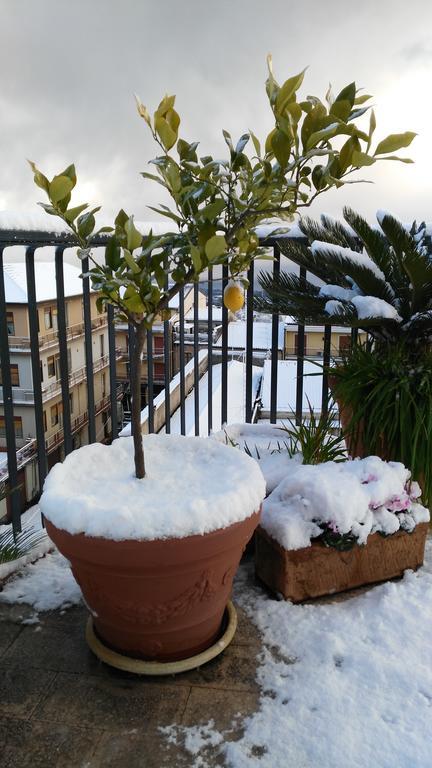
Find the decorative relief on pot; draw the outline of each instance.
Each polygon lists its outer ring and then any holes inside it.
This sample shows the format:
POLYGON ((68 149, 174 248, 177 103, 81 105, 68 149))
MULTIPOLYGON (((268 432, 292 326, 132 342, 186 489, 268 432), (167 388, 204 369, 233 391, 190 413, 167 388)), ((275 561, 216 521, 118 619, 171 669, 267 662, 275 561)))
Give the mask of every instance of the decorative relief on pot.
POLYGON ((109 606, 109 611, 115 611, 121 618, 129 623, 140 624, 160 625, 176 617, 187 613, 195 604, 211 598, 217 590, 215 574, 210 571, 205 571, 195 584, 176 597, 169 601, 151 605, 143 605, 137 600, 119 600, 92 578, 81 579, 84 593, 91 594, 91 602, 100 616, 104 613, 104 604, 109 606))

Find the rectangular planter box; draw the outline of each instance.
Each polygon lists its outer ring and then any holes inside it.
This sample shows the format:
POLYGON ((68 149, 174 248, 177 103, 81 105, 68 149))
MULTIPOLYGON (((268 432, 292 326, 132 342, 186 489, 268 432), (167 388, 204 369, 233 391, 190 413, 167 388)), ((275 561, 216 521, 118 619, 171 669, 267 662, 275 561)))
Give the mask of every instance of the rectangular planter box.
POLYGON ((417 525, 412 533, 400 531, 385 538, 378 533, 370 535, 365 546, 356 546, 351 550, 343 552, 319 543, 313 543, 308 547, 297 550, 285 550, 259 526, 256 532, 255 568, 257 576, 272 590, 281 594, 286 599, 297 602, 320 596, 332 594, 401 576, 406 569, 416 569, 423 564, 425 545, 429 524, 423 523, 417 525))

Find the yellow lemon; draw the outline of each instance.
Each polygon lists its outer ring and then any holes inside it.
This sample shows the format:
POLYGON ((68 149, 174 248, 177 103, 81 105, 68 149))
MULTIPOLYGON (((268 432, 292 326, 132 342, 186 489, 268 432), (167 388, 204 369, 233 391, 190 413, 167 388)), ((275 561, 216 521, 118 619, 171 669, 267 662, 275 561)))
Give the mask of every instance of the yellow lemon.
POLYGON ((224 290, 224 306, 232 312, 236 312, 240 310, 244 305, 244 291, 240 283, 234 280, 230 280, 224 290))

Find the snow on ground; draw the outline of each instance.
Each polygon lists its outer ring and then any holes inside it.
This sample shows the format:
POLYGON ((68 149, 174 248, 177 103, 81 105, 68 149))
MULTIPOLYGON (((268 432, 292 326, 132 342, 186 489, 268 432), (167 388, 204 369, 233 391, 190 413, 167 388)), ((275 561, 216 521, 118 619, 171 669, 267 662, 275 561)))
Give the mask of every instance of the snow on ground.
POLYGON ((18 575, 7 582, 0 594, 0 602, 13 603, 23 603, 32 605, 36 611, 43 611, 66 608, 81 601, 81 592, 73 577, 68 561, 56 550, 36 562, 25 566, 18 575))
MULTIPOLYGON (((232 360, 227 363, 227 419, 229 423, 241 421, 245 418, 246 366, 241 361, 232 360)), ((222 364, 216 364, 211 367, 212 383, 212 419, 213 429, 220 429, 223 423, 222 418, 222 364)), ((199 420, 199 432, 201 436, 208 436, 208 422, 209 400, 208 394, 209 378, 209 370, 199 379, 198 398, 199 420)), ((195 391, 193 388, 184 401, 185 425, 185 434, 192 437, 195 433, 195 391)), ((262 367, 252 366, 251 398, 253 404, 257 397, 262 377, 262 367)), ((170 421, 170 434, 181 434, 181 408, 179 407, 172 415, 170 421)), ((164 432, 165 428, 160 431, 164 432)))
POLYGON ((237 582, 237 602, 243 605, 262 633, 264 648, 259 658, 258 678, 262 691, 258 712, 245 721, 245 733, 238 742, 229 742, 209 724, 202 735, 200 728, 171 728, 169 735, 182 742, 196 759, 191 765, 202 768, 207 765, 204 752, 197 756, 196 748, 201 735, 208 744, 221 744, 220 750, 230 768, 382 768, 429 768, 432 764, 430 741, 432 716, 432 546, 428 544, 427 565, 416 573, 407 572, 402 581, 387 583, 343 602, 301 605, 271 600, 258 586, 250 587, 244 566, 237 582))
MULTIPOLYGON (((273 600, 257 585, 253 587, 247 565, 242 566, 236 582, 235 597, 257 625, 262 635, 263 649, 258 658, 258 678, 262 691, 258 712, 246 720, 244 736, 237 742, 227 741, 226 734, 215 729, 213 723, 193 728, 170 727, 162 729, 169 742, 181 741, 191 756, 191 766, 205 768, 208 745, 219 751, 230 768, 399 768, 431 768, 430 736, 432 721, 432 546, 429 541, 425 566, 416 573, 407 572, 403 580, 384 584, 342 602, 299 605, 273 600)), ((37 611, 61 608, 80 601, 80 592, 63 557, 56 552, 24 568, 21 575, 10 581, 0 595, 0 601, 31 603, 37 611)))
MULTIPOLYGON (((279 414, 295 414, 297 391, 297 360, 288 359, 286 360, 278 360, 277 371, 277 400, 276 409, 279 414)), ((321 411, 322 395, 322 360, 313 362, 305 359, 304 364, 303 397, 302 409, 304 414, 309 414, 309 404, 318 415, 321 411)), ((271 360, 265 360, 263 369, 262 400, 262 410, 266 413, 270 412, 271 402, 271 360)))

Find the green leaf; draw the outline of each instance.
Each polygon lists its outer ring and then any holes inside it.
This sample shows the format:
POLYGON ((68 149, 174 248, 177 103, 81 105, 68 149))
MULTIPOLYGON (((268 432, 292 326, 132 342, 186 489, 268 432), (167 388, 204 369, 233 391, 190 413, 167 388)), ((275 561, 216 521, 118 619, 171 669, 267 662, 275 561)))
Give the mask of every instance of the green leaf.
POLYGON ((70 223, 74 221, 77 216, 81 213, 87 208, 88 208, 88 204, 83 204, 78 206, 77 206, 68 210, 65 212, 65 216, 66 220, 70 223))
POLYGON ((176 133, 164 117, 163 117, 155 112, 155 129, 164 147, 167 151, 173 147, 176 142, 177 138, 177 134, 176 133))
POLYGON ((367 101, 372 98, 372 96, 368 94, 362 94, 364 95, 357 96, 354 101, 354 105, 361 105, 367 101))
POLYGON ((142 235, 135 227, 132 215, 125 223, 124 228, 127 238, 127 247, 131 252, 135 249, 140 247, 142 243, 142 235))
POLYGON ((77 226, 79 234, 82 238, 86 238, 93 232, 95 225, 95 218, 92 212, 89 212, 79 217, 77 221, 77 226))
POLYGON ((48 214, 57 216, 58 214, 57 210, 52 207, 51 205, 40 202, 37 204, 40 205, 44 210, 48 214))
POLYGON ((124 248, 123 251, 123 256, 127 264, 130 269, 134 274, 138 274, 140 271, 140 269, 129 250, 124 248))
POLYGON ((306 70, 306 67, 302 72, 288 79, 280 88, 277 95, 275 105, 275 112, 282 114, 288 104, 295 96, 295 94, 302 84, 306 70))
POLYGON ((327 141, 337 135, 352 135, 353 131, 353 127, 338 123, 333 123, 328 126, 311 134, 307 142, 306 149, 310 149, 315 146, 321 141, 327 141))
POLYGON ((376 161, 373 157, 363 152, 359 151, 354 151, 352 154, 351 162, 353 166, 358 167, 362 167, 369 166, 373 165, 376 161))
POLYGON ((52 203, 56 203, 66 197, 70 193, 73 188, 74 184, 68 176, 59 175, 54 177, 52 181, 49 184, 49 196, 52 203))
POLYGON ((353 106, 355 101, 356 95, 356 85, 354 81, 343 88, 336 98, 334 104, 338 102, 344 101, 346 100, 350 103, 351 107, 353 106))
POLYGON ((402 148, 409 146, 417 134, 415 132, 407 131, 408 132, 397 134, 391 134, 381 141, 376 148, 374 155, 385 154, 394 152, 402 148))
POLYGON ((218 199, 213 202, 209 204, 204 208, 200 212, 204 219, 212 221, 219 218, 220 215, 227 205, 223 199, 218 199))
POLYGON ((287 136, 283 132, 276 128, 270 139, 272 150, 276 159, 282 168, 286 166, 290 157, 292 144, 287 136))
POLYGON ((115 219, 115 224, 118 228, 123 230, 126 223, 128 221, 129 217, 126 212, 122 209, 121 209, 117 215, 115 219))
POLYGON ((125 292, 122 303, 124 304, 129 312, 138 313, 144 312, 144 306, 141 298, 137 290, 132 286, 128 286, 125 292))
POLYGON ((199 273, 202 264, 200 251, 198 247, 192 244, 190 249, 193 266, 194 269, 196 273, 199 273))
POLYGON ((397 156, 389 156, 387 157, 383 157, 377 158, 377 160, 384 161, 389 161, 387 160, 393 161, 397 161, 408 164, 413 164, 414 162, 415 161, 409 158, 404 158, 397 156))
POLYGON ((208 259, 212 262, 224 255, 227 249, 227 244, 224 235, 215 235, 206 242, 205 248, 205 252, 208 259))
POLYGON ((376 128, 376 119, 374 110, 372 109, 370 116, 369 129, 367 147, 367 151, 369 151, 371 144, 373 135, 376 128))
POLYGON ((105 261, 108 266, 114 271, 116 271, 120 265, 121 261, 121 252, 120 247, 115 236, 114 236, 109 239, 105 249, 105 261))
POLYGON ((36 166, 34 162, 28 161, 29 164, 34 174, 34 180, 37 186, 41 188, 46 192, 49 193, 49 182, 46 176, 39 171, 36 166))
POLYGON ((77 178, 76 174, 75 165, 71 164, 59 175, 68 177, 72 182, 74 187, 76 184, 77 178))
POLYGON ((256 154, 260 159, 261 156, 261 147, 260 143, 258 139, 252 131, 249 131, 254 147, 256 154))

